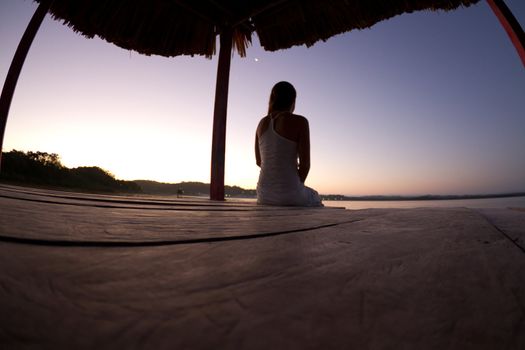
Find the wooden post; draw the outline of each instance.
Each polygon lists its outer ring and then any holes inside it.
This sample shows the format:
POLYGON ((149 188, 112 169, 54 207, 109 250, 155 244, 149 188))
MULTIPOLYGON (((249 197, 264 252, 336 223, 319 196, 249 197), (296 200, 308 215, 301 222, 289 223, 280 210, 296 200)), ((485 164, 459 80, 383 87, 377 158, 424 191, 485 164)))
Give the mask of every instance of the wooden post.
POLYGON ((213 127, 211 167, 210 199, 220 201, 224 200, 224 186, 225 154, 226 128, 229 77, 232 49, 232 30, 227 27, 220 35, 220 46, 216 86, 213 127))
POLYGON ((504 28, 515 47, 521 59, 524 66, 525 66, 525 35, 523 30, 519 23, 510 10, 506 5, 503 0, 487 0, 489 5, 497 17, 504 28))
POLYGON ((21 70, 30 47, 35 36, 49 8, 49 2, 42 1, 35 12, 26 29, 19 44, 14 56, 7 75, 5 81, 0 98, 0 170, 1 168, 1 161, 3 141, 11 102, 21 70))

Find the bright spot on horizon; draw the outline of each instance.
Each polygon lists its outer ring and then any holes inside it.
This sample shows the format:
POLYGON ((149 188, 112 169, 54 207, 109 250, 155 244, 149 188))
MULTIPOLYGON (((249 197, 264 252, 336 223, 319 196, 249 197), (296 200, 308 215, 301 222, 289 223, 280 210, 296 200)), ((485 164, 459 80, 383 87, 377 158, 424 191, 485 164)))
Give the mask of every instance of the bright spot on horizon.
POLYGON ((260 60, 257 58, 255 58, 254 61, 257 62, 260 60))

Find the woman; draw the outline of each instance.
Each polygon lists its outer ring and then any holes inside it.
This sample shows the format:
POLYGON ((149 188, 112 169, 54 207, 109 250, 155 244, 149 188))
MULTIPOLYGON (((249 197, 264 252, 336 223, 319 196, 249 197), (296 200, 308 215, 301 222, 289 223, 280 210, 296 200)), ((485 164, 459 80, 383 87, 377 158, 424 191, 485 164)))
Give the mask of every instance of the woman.
POLYGON ((255 146, 256 163, 261 168, 257 188, 257 203, 268 205, 297 206, 322 206, 320 198, 316 191, 304 185, 310 168, 310 152, 309 129, 307 118, 293 114, 295 106, 296 90, 290 83, 282 81, 276 84, 271 91, 269 103, 268 115, 261 120, 257 128, 255 146))

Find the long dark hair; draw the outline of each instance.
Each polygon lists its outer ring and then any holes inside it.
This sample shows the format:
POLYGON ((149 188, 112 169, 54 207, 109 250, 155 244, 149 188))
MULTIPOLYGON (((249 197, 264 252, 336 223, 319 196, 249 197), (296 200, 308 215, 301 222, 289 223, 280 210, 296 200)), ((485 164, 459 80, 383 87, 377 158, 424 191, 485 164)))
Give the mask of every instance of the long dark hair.
POLYGON ((274 85, 270 95, 268 112, 269 114, 276 111, 289 111, 295 102, 296 98, 296 91, 292 84, 285 81, 281 81, 274 85))

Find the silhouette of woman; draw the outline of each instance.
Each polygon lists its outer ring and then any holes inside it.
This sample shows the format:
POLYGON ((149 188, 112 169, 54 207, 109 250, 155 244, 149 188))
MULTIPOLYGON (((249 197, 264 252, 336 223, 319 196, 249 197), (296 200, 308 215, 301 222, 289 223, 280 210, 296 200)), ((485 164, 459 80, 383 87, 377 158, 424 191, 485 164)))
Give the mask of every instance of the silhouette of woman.
POLYGON ((310 168, 310 143, 308 122, 305 117, 293 114, 296 97, 296 90, 289 82, 281 81, 274 86, 271 92, 269 103, 268 115, 261 119, 256 132, 255 149, 256 163, 261 168, 257 188, 257 203, 267 205, 298 206, 322 206, 321 199, 316 191, 304 185, 310 168))

